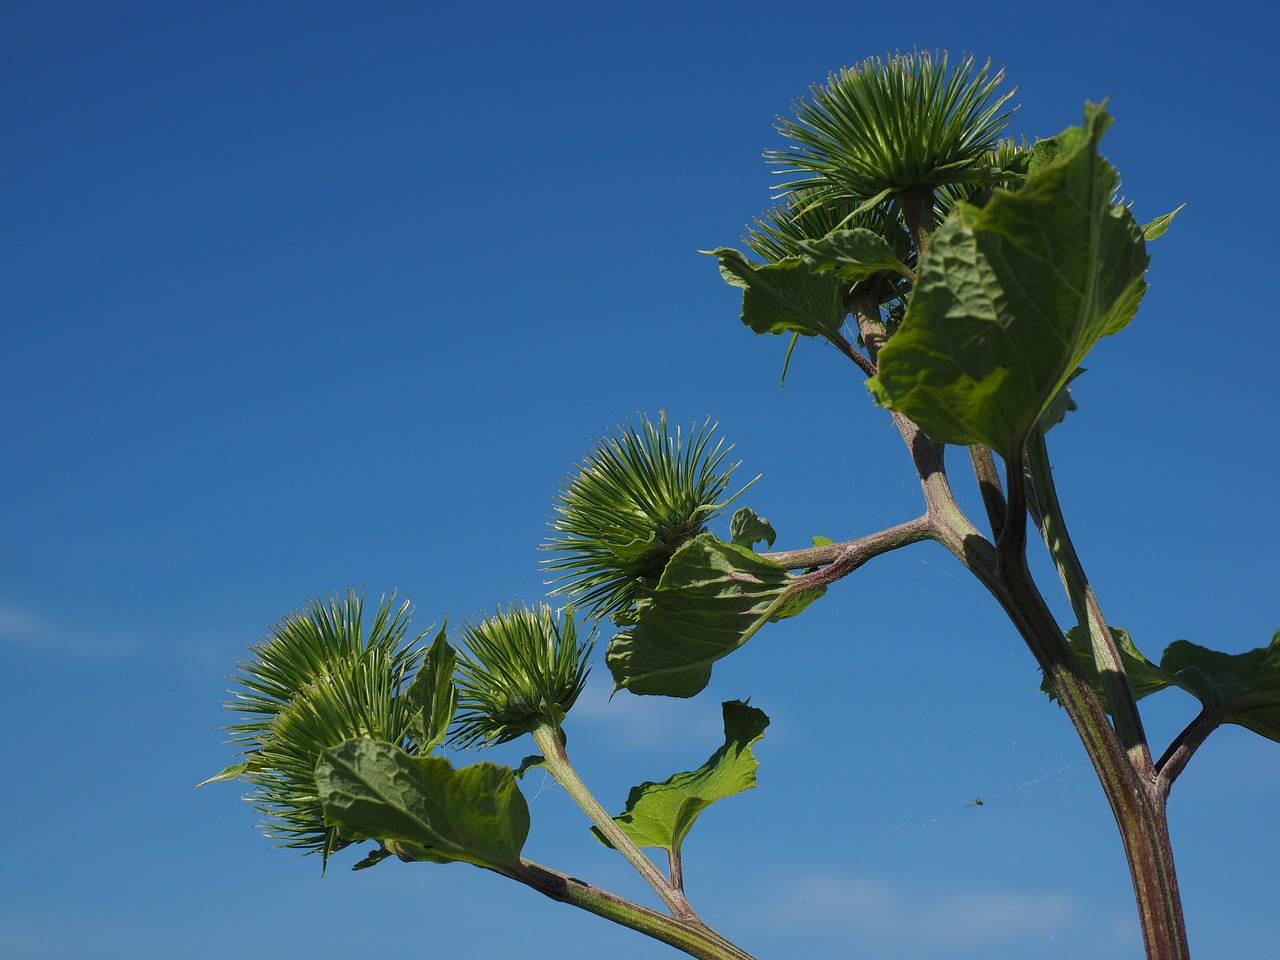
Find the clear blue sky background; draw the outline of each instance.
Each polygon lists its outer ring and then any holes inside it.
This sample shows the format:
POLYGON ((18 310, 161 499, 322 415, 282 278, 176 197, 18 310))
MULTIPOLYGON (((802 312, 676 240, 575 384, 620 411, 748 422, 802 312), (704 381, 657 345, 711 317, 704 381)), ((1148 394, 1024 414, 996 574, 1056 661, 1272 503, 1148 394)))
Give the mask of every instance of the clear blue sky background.
MULTIPOLYGON (((407 950, 421 956, 668 957, 670 950, 471 867, 390 864, 359 874, 267 847, 235 785, 192 786, 233 759, 219 732, 228 674, 270 623, 314 596, 351 586, 410 595, 417 628, 544 595, 538 551, 558 482, 594 439, 639 410, 690 423, 714 416, 757 483, 744 500, 776 524, 782 548, 856 536, 917 515, 921 500, 898 436, 833 349, 802 344, 780 389, 783 340, 753 337, 738 321, 738 298, 698 250, 736 242, 746 221, 769 205, 774 118, 834 69, 901 47, 971 51, 1005 65, 1022 107, 1010 130, 1036 137, 1079 122, 1084 99, 1108 97, 1117 122, 1103 144, 1141 221, 1188 204, 1154 252, 1150 294, 1133 326, 1097 349, 1075 393, 1081 409, 1050 438, 1072 526, 1108 615, 1153 656, 1178 637, 1237 653, 1267 643, 1276 627, 1277 327, 1270 266, 1277 261, 1273 44, 1260 4, 1060 4, 1040 10, 951 4, 73 3, 9 2, 0 16, 0 312, 0 658, 4 680, 0 954, 17 959, 302 956, 317 960, 407 950)), ((1140 951, 1127 873, 1101 792, 1062 712, 1040 695, 1034 664, 988 598, 939 547, 920 545, 870 564, 799 619, 770 629, 721 666, 702 700, 609 699, 602 663, 568 725, 581 773, 619 811, 630 785, 699 764, 719 743, 719 700, 747 697, 771 715, 757 789, 707 812, 685 848, 688 891, 709 920, 761 958, 1134 958, 1140 951)), ((1173 790, 1171 815, 1192 944, 1202 957, 1272 955, 1280 757, 1276 745, 1232 727, 1214 735, 1173 790)), ((563 792, 534 777, 524 783, 536 823, 527 851, 536 859, 638 898, 646 891, 592 839, 563 792)), ((1158 751, 1194 712, 1190 698, 1170 692, 1146 702, 1158 751)))

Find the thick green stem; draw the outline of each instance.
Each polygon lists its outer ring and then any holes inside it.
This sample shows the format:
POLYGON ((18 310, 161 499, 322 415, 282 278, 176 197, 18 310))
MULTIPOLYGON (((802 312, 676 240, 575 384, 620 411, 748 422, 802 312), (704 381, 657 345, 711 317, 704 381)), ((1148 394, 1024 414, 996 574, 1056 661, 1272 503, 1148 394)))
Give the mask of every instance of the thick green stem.
POLYGON ((1187 960, 1189 954, 1164 805, 1166 794, 1152 778, 1137 771, 1068 647, 1025 563, 1004 563, 998 582, 986 584, 1014 623, 1036 657, 1081 738, 1116 820, 1128 861, 1148 960, 1187 960))
POLYGON ((901 209, 904 223, 910 235, 917 252, 917 265, 921 262, 928 248, 936 222, 935 211, 935 196, 931 189, 917 187, 904 191, 897 196, 901 209))
POLYGON ((1187 960, 1189 954, 1164 805, 1167 789, 1145 770, 1136 768, 1070 649, 1027 566, 1025 546, 1026 490, 1022 470, 1009 471, 1008 514, 996 546, 981 535, 956 504, 946 476, 942 445, 928 439, 911 420, 894 413, 894 419, 911 452, 922 486, 936 539, 978 578, 1003 608, 1035 658, 1074 725, 1098 777, 1118 827, 1130 869, 1148 960, 1187 960))
POLYGON ((555 900, 573 905, 672 946, 700 960, 754 960, 750 955, 712 931, 700 922, 691 922, 668 916, 528 860, 522 860, 520 869, 506 872, 508 876, 555 900))
POLYGON ((1079 625, 1088 631, 1095 660, 1107 699, 1108 708, 1117 732, 1135 769, 1146 778, 1153 774, 1152 759, 1140 716, 1120 655, 1070 537, 1057 495, 1043 432, 1036 428, 1029 439, 1026 451, 1026 463, 1031 482, 1031 496, 1028 503, 1043 539, 1052 557, 1079 625))
POLYGON ((542 752, 546 767, 560 784, 617 851, 631 864, 658 894, 675 917, 688 923, 702 925, 680 889, 667 879, 653 863, 617 825, 583 783, 568 759, 563 740, 558 730, 545 724, 534 729, 532 736, 542 752))
POLYGON ((976 479, 992 532, 992 536, 997 539, 1001 536, 1007 517, 1007 504, 993 453, 989 448, 975 444, 968 447, 976 479))

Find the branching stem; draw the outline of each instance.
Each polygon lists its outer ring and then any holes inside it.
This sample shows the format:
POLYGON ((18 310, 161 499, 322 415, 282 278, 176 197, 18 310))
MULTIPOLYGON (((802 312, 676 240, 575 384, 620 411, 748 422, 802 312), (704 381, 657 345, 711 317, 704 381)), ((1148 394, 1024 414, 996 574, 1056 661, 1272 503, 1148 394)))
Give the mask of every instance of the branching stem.
POLYGON ((1026 466, 1030 477, 1032 494, 1028 504, 1043 539, 1052 557, 1079 625, 1088 631, 1095 660, 1107 698, 1108 708, 1117 732, 1136 771, 1147 779, 1154 775, 1149 746, 1121 657, 1070 537, 1057 495, 1043 431, 1037 428, 1033 431, 1026 448, 1026 466))
POLYGON ((700 960, 754 960, 749 954, 717 934, 699 921, 688 921, 674 918, 620 897, 580 880, 555 871, 529 860, 522 859, 520 869, 510 871, 505 874, 554 900, 575 906, 668 944, 700 960))
POLYGON ((1191 757, 1211 732, 1221 724, 1220 711, 1205 708, 1171 743, 1155 765, 1156 777, 1156 788, 1162 799, 1166 800, 1173 783, 1183 770, 1191 757))
POLYGON ((543 724, 533 731, 532 735, 542 753, 546 767, 560 784, 617 851, 628 861, 655 891, 676 918, 694 925, 703 925, 680 889, 667 879, 653 863, 617 825, 586 787, 569 761, 560 732, 551 726, 543 724))
MULTIPOLYGON (((1146 768, 1134 763, 1075 658, 1027 566, 1025 533, 1028 502, 1026 477, 1022 469, 1007 470, 1008 492, 1006 521, 994 546, 979 533, 957 505, 946 477, 943 446, 931 440, 910 420, 896 412, 893 417, 912 455, 927 503, 926 516, 936 539, 951 551, 998 601, 1033 654, 1076 729, 1098 777, 1119 829, 1131 875, 1148 960, 1186 960, 1189 955, 1164 806, 1168 786, 1159 786, 1146 768)), ((1197 744, 1188 735, 1188 752, 1197 744)), ((1176 753, 1168 762, 1178 762, 1176 753)))
POLYGON ((806 588, 828 585, 852 572, 872 558, 915 542, 932 538, 932 525, 924 516, 853 540, 805 549, 761 553, 761 556, 788 569, 822 568, 804 576, 806 588))

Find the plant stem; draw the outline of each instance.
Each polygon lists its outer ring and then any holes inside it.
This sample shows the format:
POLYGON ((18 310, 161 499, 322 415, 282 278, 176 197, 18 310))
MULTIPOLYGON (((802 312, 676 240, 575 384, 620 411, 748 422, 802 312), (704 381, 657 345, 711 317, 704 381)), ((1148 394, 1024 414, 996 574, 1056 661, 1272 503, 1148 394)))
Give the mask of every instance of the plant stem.
POLYGON ((847 308, 853 317, 866 351, 867 365, 858 364, 870 376, 874 375, 878 368, 878 353, 888 339, 888 329, 881 314, 879 297, 874 293, 866 290, 860 285, 847 299, 847 308))
POLYGON ((1007 515, 1007 506, 999 474, 992 451, 986 447, 974 443, 968 449, 982 499, 992 531, 993 538, 999 539, 1005 526, 1007 515))
POLYGON ((910 235, 917 254, 917 272, 928 248, 933 230, 936 222, 934 209, 935 197, 931 189, 917 187, 901 192, 896 198, 900 205, 904 223, 910 235))
POLYGON ((668 916, 531 861, 522 859, 520 869, 503 873, 554 900, 575 906, 670 945, 700 960, 754 960, 749 954, 717 934, 699 921, 692 922, 668 916))
POLYGON ((1220 710, 1205 708, 1173 740, 1155 765, 1157 790, 1166 799, 1173 782, 1179 776, 1191 757, 1211 732, 1221 724, 1221 715, 1220 710))
POLYGON ((928 506, 926 516, 931 520, 936 537, 996 598, 1033 654, 1076 729, 1103 788, 1119 830, 1131 876, 1148 960, 1187 960, 1189 954, 1164 805, 1167 789, 1133 764, 1034 581, 1026 562, 1026 483, 1022 470, 1009 470, 1008 516, 995 547, 981 535, 956 504, 946 477, 943 446, 927 438, 911 420, 895 412, 894 419, 913 457, 928 506))
POLYGON ((859 538, 839 543, 791 551, 764 552, 759 555, 787 569, 824 568, 804 575, 804 589, 828 585, 849 574, 874 557, 910 544, 933 537, 932 527, 924 516, 859 538))
POLYGON ((542 752, 545 764, 554 777, 619 853, 632 865, 657 893, 675 917, 687 923, 702 925, 680 889, 673 885, 629 837, 617 825, 583 783, 568 759, 563 740, 558 730, 544 723, 531 733, 542 752))
POLYGON ((1149 746, 1121 657, 1070 537, 1056 492, 1043 431, 1037 428, 1033 430, 1026 447, 1026 463, 1031 482, 1032 495, 1028 502, 1043 539, 1052 557, 1079 625, 1088 631, 1094 657, 1107 699, 1108 711, 1134 768, 1141 775, 1149 777, 1154 773, 1149 746))

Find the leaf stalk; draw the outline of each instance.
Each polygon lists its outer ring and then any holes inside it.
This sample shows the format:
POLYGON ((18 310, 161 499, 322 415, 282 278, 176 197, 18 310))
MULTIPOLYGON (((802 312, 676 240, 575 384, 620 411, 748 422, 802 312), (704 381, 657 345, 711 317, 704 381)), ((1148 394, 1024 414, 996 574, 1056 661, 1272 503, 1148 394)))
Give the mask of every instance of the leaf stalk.
POLYGON ((687 923, 703 924, 686 899, 681 889, 668 880, 647 856, 616 824, 585 785, 569 761, 561 732, 553 726, 544 724, 534 729, 531 734, 542 752, 546 768, 613 846, 635 869, 654 890, 675 917, 687 923))

